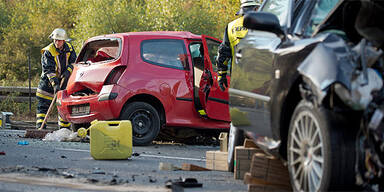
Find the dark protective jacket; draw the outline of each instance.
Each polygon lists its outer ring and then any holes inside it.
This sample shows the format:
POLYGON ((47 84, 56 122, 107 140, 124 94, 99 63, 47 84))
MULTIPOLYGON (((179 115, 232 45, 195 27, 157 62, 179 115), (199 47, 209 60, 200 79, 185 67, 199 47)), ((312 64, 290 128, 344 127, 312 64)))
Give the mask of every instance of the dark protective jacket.
POLYGON ((243 37, 244 38, 248 31, 247 28, 243 27, 243 21, 244 17, 243 16, 233 21, 228 24, 225 31, 223 40, 220 46, 219 47, 218 52, 217 63, 219 71, 227 71, 228 69, 228 65, 232 65, 233 66, 235 59, 235 50, 237 45, 240 41, 243 37))
MULTIPOLYGON (((73 68, 73 64, 76 59, 76 54, 73 47, 69 42, 65 42, 63 49, 64 50, 60 50, 55 47, 54 43, 49 44, 49 45, 41 50, 42 54, 41 62, 42 64, 42 71, 41 78, 36 95, 43 98, 50 99, 50 101, 53 97, 53 86, 61 82, 61 76, 66 70, 72 73, 73 68)), ((65 86, 60 88, 65 89, 65 86)))

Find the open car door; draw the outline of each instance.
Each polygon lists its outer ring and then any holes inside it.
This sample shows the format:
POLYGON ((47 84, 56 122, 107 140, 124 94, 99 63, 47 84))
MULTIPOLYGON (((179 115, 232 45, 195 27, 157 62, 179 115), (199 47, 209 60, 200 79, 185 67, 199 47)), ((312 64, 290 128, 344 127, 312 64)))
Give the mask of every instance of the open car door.
MULTIPOLYGON (((200 83, 199 94, 200 101, 204 110, 209 118, 219 120, 226 121, 230 121, 229 108, 229 97, 228 88, 223 92, 219 87, 217 79, 218 78, 217 71, 217 67, 214 62, 217 54, 217 51, 221 41, 215 38, 203 35, 202 34, 202 38, 204 50, 204 68, 202 76, 200 83)), ((230 79, 228 76, 228 82, 230 79)))

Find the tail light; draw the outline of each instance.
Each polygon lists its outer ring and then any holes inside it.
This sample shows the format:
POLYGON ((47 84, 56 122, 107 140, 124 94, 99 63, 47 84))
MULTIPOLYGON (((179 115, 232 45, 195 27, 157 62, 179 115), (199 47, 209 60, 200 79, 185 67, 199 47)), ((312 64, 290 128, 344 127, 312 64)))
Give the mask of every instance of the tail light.
POLYGON ((119 66, 115 68, 109 73, 109 74, 104 84, 105 85, 117 84, 117 82, 120 78, 126 68, 126 66, 119 66))

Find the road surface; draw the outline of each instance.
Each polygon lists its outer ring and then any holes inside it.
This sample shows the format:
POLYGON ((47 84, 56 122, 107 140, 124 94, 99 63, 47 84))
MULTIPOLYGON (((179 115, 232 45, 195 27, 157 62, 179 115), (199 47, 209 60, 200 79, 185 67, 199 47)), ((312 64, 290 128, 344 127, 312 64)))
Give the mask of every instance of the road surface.
POLYGON ((89 149, 89 143, 73 142, 44 141, 37 139, 31 139, 23 138, 25 131, 19 130, 0 129, 0 191, 172 191, 164 186, 166 181, 182 178, 196 178, 198 182, 203 184, 203 188, 184 188, 184 191, 247 191, 247 187, 242 180, 234 180, 232 172, 214 171, 185 171, 159 170, 160 163, 169 163, 180 168, 183 163, 188 163, 205 167, 205 152, 209 150, 219 150, 219 146, 202 146, 167 143, 157 143, 150 146, 133 146, 134 157, 126 160, 95 160, 91 157, 89 149), (22 145, 18 143, 21 141, 29 144, 22 145))

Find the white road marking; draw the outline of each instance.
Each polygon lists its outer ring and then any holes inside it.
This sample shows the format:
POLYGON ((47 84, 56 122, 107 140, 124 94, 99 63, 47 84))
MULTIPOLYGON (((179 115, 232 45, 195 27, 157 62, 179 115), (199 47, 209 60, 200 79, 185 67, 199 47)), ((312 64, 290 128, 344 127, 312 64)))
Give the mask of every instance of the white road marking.
MULTIPOLYGON (((182 157, 166 156, 154 155, 144 154, 140 154, 141 157, 145 157, 158 158, 168 159, 183 160, 197 161, 201 161, 205 162, 207 160, 200 158, 190 158, 182 157)), ((88 152, 89 154, 90 150, 74 149, 69 149, 61 148, 56 149, 59 150, 69 151, 82 152, 88 152)))

